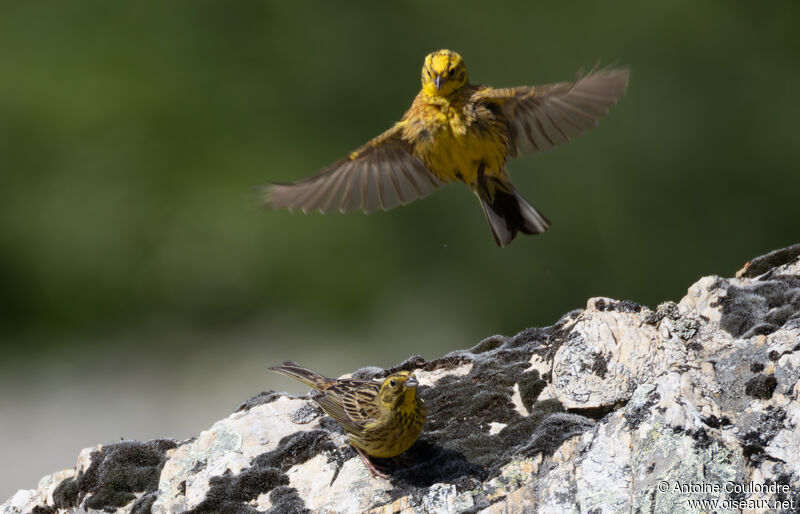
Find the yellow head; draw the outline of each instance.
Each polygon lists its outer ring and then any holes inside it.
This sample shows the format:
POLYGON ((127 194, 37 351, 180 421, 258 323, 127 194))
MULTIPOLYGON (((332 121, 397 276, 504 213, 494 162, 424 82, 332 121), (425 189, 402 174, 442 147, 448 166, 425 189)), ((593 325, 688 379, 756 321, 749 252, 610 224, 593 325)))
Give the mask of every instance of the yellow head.
POLYGON ((460 55, 450 50, 443 49, 432 53, 426 56, 422 72, 422 87, 426 94, 433 96, 448 96, 468 83, 468 76, 466 67, 460 55))
POLYGON ((394 409, 403 404, 412 405, 416 403, 418 383, 414 374, 407 371, 401 371, 388 376, 382 383, 379 395, 380 400, 387 408, 394 409))

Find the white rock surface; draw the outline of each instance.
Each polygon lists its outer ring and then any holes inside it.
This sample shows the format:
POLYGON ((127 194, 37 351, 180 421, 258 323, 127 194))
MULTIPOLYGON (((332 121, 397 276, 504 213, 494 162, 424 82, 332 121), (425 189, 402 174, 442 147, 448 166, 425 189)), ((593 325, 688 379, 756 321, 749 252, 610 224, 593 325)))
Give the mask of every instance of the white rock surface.
POLYGON ((467 351, 455 352, 433 362, 414 357, 397 368, 416 370, 430 413, 421 441, 402 459, 378 462, 390 469, 391 481, 372 477, 346 442, 344 434, 307 398, 265 392, 193 439, 182 442, 128 442, 82 450, 77 467, 44 477, 36 489, 19 491, 0 506, 0 513, 39 512, 78 512, 90 499, 121 502, 119 512, 290 512, 306 509, 318 512, 683 512, 800 512, 800 251, 797 247, 756 259, 735 278, 704 277, 694 284, 679 303, 666 302, 653 311, 632 302, 593 297, 583 311, 568 314, 556 326, 525 331, 510 339, 494 335, 467 351), (141 480, 127 479, 141 472, 141 480))

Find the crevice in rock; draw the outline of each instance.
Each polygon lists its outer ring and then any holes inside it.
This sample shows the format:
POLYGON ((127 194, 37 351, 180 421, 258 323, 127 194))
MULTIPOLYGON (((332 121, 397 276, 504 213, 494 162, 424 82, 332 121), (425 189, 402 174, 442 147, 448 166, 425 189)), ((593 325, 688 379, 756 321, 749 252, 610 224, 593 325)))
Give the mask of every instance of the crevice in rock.
POLYGON ((568 412, 588 418, 595 421, 598 421, 604 418, 605 416, 614 411, 624 407, 627 403, 627 402, 616 405, 610 405, 588 408, 575 408, 567 409, 568 412))

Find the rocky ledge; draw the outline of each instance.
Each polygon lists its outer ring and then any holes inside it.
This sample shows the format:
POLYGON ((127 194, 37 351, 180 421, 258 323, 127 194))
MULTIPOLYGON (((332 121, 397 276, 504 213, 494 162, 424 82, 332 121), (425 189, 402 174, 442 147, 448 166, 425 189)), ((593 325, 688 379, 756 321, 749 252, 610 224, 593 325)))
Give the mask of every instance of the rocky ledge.
POLYGON ((0 506, 2 513, 95 511, 146 512, 521 512, 620 512, 773 511, 798 512, 800 501, 800 244, 753 260, 733 278, 705 277, 693 284, 680 302, 665 302, 653 310, 630 301, 592 298, 585 309, 568 313, 552 327, 528 329, 512 337, 491 336, 473 347, 429 362, 416 356, 389 370, 366 368, 353 375, 378 378, 396 370, 414 370, 430 413, 422 437, 403 457, 379 462, 391 472, 389 481, 371 476, 349 446, 341 429, 305 396, 267 391, 241 405, 235 413, 189 440, 122 441, 81 451, 76 466, 43 478, 36 489, 21 490, 0 506))

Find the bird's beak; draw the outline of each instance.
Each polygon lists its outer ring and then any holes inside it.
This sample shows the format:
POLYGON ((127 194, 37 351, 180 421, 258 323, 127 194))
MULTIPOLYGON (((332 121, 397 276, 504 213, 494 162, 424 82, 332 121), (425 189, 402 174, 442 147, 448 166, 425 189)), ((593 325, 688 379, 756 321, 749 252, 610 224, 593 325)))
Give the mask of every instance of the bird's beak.
POLYGON ((419 385, 417 380, 416 379, 412 377, 412 378, 407 379, 406 383, 405 381, 405 386, 411 388, 417 387, 419 385))
POLYGON ((434 81, 435 86, 437 91, 439 91, 441 86, 444 82, 444 79, 439 75, 437 75, 434 81))

